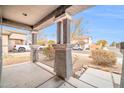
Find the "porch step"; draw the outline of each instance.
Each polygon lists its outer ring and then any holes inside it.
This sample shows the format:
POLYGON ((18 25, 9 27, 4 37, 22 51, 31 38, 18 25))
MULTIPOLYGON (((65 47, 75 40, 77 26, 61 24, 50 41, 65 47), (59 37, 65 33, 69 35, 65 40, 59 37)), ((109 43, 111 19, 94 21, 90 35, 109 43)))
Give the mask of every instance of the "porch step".
POLYGON ((56 88, 63 84, 65 81, 56 76, 54 76, 54 77, 46 82, 37 88, 56 88))
POLYGON ((113 88, 114 86, 113 87, 113 82, 112 77, 110 72, 107 72, 95 69, 91 68, 87 68, 89 69, 87 70, 86 71, 79 79, 82 81, 84 81, 96 87, 101 88, 113 88))
POLYGON ((67 82, 76 87, 77 88, 93 88, 95 87, 91 85, 81 81, 75 78, 71 77, 70 79, 65 82, 67 82))
POLYGON ((37 62, 35 63, 44 69, 55 75, 57 74, 54 72, 54 68, 51 67, 44 64, 40 62, 37 62))

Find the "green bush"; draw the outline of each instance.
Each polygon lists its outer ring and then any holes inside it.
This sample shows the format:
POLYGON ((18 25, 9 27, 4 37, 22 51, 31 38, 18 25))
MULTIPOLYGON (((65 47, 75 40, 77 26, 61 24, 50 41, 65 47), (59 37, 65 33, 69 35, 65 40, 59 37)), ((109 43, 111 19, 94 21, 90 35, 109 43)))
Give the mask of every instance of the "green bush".
POLYGON ((93 50, 92 53, 93 62, 96 64, 101 65, 111 66, 115 64, 116 62, 116 55, 112 52, 104 50, 93 50))
POLYGON ((43 49, 43 53, 47 58, 51 60, 55 58, 55 51, 53 47, 51 46, 49 46, 43 49))

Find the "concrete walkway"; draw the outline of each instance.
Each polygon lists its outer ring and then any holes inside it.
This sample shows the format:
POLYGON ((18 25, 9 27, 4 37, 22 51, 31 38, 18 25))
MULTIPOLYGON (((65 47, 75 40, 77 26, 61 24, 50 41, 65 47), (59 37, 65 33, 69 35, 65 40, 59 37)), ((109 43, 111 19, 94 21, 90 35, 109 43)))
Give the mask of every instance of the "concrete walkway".
POLYGON ((108 72, 103 71, 91 68, 88 68, 86 71, 79 79, 80 80, 89 84, 90 84, 95 87, 100 88, 110 88, 119 87, 120 83, 120 80, 121 76, 117 74, 115 74, 108 72))

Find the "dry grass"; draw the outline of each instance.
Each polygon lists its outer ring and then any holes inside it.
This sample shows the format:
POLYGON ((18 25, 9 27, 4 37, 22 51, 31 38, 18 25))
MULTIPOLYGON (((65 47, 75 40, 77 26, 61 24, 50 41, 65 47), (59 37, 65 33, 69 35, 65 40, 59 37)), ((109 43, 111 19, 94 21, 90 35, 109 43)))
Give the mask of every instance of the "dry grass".
POLYGON ((77 53, 73 53, 72 60, 73 58, 73 71, 74 73, 81 70, 83 66, 84 67, 87 67, 90 63, 92 60, 93 59, 89 58, 90 57, 86 54, 83 54, 79 53, 81 54, 77 53))
POLYGON ((27 62, 31 61, 30 60, 30 55, 24 55, 26 54, 22 55, 16 54, 18 55, 13 55, 3 56, 3 65, 8 65, 20 63, 27 62))
POLYGON ((79 70, 83 67, 89 67, 99 69, 105 71, 112 72, 118 74, 122 73, 121 72, 122 65, 120 64, 116 64, 112 66, 99 65, 95 64, 94 63, 93 59, 88 55, 90 54, 83 54, 79 53, 81 54, 75 53, 73 53, 73 58, 72 56, 73 60, 73 68, 74 72, 80 71, 79 70), (76 55, 76 59, 75 57, 76 55))
MULTIPOLYGON (((106 66, 94 64, 93 60, 90 56, 89 58, 89 54, 77 53, 72 53, 72 57, 73 67, 73 71, 74 73, 81 70, 81 69, 86 67, 90 67, 102 70, 112 72, 119 74, 121 73, 121 64, 117 64, 110 67, 111 66, 106 66)), ((48 60, 48 58, 46 58, 42 53, 42 55, 40 53, 41 58, 40 56, 39 63, 40 62, 52 67, 54 67, 54 60, 48 60)))
MULTIPOLYGON (((96 68, 102 70, 116 73, 120 74, 121 72, 121 66, 120 64, 116 64, 116 65, 109 67, 110 66, 106 66, 98 65, 94 64, 92 57, 91 59, 88 54, 74 53, 73 54, 72 58, 73 60, 73 71, 76 72, 80 70, 81 70, 82 67, 84 67, 88 66, 94 68, 96 68)), ((31 61, 30 60, 30 54, 28 53, 29 54, 23 53, 25 54, 18 54, 17 52, 17 54, 6 56, 3 57, 3 65, 8 65, 20 63, 27 62, 31 61)), ((54 67, 54 60, 52 60, 48 61, 45 56, 41 55, 40 60, 42 63, 49 65, 52 67, 54 67)))
POLYGON ((121 64, 117 64, 113 66, 109 67, 108 66, 96 65, 95 65, 92 61, 90 65, 89 63, 89 67, 101 70, 114 73, 119 74, 121 74, 122 70, 122 65, 121 64))

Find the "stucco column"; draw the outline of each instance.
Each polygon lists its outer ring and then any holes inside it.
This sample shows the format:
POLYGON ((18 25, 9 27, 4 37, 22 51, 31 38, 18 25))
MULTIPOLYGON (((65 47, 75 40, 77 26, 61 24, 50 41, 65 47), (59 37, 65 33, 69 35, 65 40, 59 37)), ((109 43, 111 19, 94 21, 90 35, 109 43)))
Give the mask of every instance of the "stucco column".
POLYGON ((57 41, 60 41, 56 43, 58 44, 53 45, 55 50, 55 59, 54 70, 58 76, 64 79, 70 79, 68 78, 72 76, 72 55, 71 51, 70 38, 70 19, 67 19, 69 18, 65 15, 62 15, 62 17, 59 17, 61 18, 57 20, 57 41), (62 39, 64 40, 61 40, 62 39))
POLYGON ((1 26, 2 22, 2 17, 1 13, 2 11, 0 6, 0 88, 1 86, 1 82, 2 70, 2 24, 1 26))
POLYGON ((67 19, 63 19, 63 44, 70 44, 70 20, 66 18, 67 19))
POLYGON ((120 44, 120 48, 121 52, 123 55, 122 70, 121 79, 120 85, 120 88, 124 88, 124 42, 121 42, 120 44))
MULTIPOLYGON (((0 84, 1 84, 1 74, 2 74, 2 36, 1 36, 1 28, 0 28, 0 84)), ((0 26, 1 27, 1 26, 0 26)), ((1 85, 0 85, 1 86, 1 85)))
POLYGON ((39 31, 32 31, 32 39, 31 52, 31 60, 32 62, 36 62, 37 60, 37 46, 38 48, 37 43, 37 32, 39 31))
POLYGON ((61 42, 61 30, 62 32, 61 27, 61 21, 57 23, 57 44, 60 44, 61 42))

